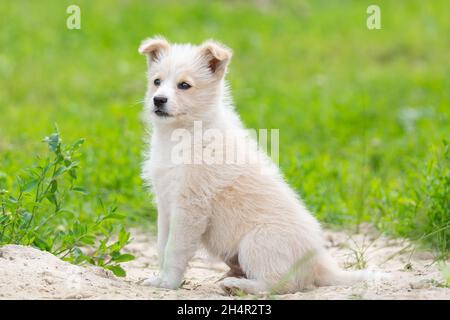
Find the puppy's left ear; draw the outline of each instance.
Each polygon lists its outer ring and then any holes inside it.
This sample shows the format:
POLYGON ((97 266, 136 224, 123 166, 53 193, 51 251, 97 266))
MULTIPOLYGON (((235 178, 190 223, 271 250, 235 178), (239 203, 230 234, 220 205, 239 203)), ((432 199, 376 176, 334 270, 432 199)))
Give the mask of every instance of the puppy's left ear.
POLYGON ((208 40, 203 43, 199 48, 200 54, 206 63, 210 71, 215 75, 221 78, 226 74, 227 68, 232 56, 232 50, 226 46, 220 43, 213 40, 208 40))

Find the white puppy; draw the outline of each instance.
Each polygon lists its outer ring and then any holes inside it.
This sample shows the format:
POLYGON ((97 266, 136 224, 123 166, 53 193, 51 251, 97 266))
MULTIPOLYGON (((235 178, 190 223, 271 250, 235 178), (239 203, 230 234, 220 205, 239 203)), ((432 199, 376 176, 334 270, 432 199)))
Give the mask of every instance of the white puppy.
POLYGON ((153 190, 158 212, 158 244, 160 263, 160 273, 144 282, 148 285, 174 289, 180 286, 189 261, 202 243, 209 253, 220 258, 230 266, 230 271, 220 285, 229 292, 239 289, 250 294, 268 291, 279 293, 289 293, 315 286, 352 283, 367 278, 367 271, 342 271, 325 250, 319 223, 308 211, 297 196, 284 180, 278 168, 256 147, 256 143, 237 144, 228 149, 229 143, 219 140, 217 132, 240 141, 247 136, 246 131, 234 110, 224 78, 232 55, 231 49, 214 41, 207 41, 199 46, 170 44, 160 36, 143 41, 138 51, 148 57, 148 88, 145 100, 144 115, 152 125, 152 132, 149 156, 143 167, 143 177, 153 190), (261 161, 204 161, 205 150, 219 158, 229 154, 253 156, 261 161), (174 139, 174 132, 190 133, 193 138, 179 148, 180 139, 174 139), (176 148, 184 152, 183 161, 174 160, 176 148), (198 127, 199 123, 205 134, 198 136, 198 127), (216 134, 206 134, 212 128, 216 134))

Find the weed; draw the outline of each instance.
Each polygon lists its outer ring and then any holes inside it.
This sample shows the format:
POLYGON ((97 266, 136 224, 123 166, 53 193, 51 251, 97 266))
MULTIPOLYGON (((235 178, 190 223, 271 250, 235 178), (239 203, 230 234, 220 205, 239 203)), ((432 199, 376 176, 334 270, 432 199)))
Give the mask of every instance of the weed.
POLYGON ((117 213, 115 207, 103 208, 104 214, 98 216, 93 220, 82 221, 70 205, 69 198, 73 201, 72 197, 82 197, 87 193, 86 189, 76 184, 79 165, 79 150, 85 139, 80 139, 69 145, 63 145, 59 132, 56 132, 45 138, 50 155, 44 158, 38 158, 37 163, 17 177, 17 192, 11 192, 5 189, 0 190, 0 244, 10 244, 31 245, 43 250, 48 251, 68 261, 78 264, 85 262, 111 270, 116 276, 124 276, 125 272, 119 263, 133 260, 133 256, 129 254, 121 254, 121 250, 129 241, 130 235, 124 228, 120 229, 116 241, 110 241, 118 227, 110 222, 120 220, 125 217, 117 213), (88 247, 95 248, 91 254, 82 253, 88 247))
POLYGON ((394 230, 404 236, 409 236, 415 245, 427 244, 433 248, 435 252, 436 260, 444 260, 448 259, 450 240, 450 161, 449 144, 444 139, 441 148, 436 148, 430 152, 430 156, 424 168, 418 173, 411 174, 405 179, 402 192, 383 192, 380 196, 381 201, 378 204, 384 213, 379 226, 381 229, 390 230, 397 224, 394 230), (390 212, 386 212, 390 206, 390 212))

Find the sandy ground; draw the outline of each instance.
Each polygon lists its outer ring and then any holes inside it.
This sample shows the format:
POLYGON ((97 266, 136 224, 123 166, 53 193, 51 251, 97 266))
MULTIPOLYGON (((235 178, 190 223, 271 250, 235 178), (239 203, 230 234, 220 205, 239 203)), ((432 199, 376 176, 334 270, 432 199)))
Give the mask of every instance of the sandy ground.
POLYGON ((224 264, 210 260, 205 253, 199 251, 191 263, 186 275, 186 281, 182 288, 175 291, 142 286, 140 282, 157 269, 157 257, 154 239, 141 233, 135 233, 133 242, 125 249, 136 256, 136 260, 124 264, 127 274, 127 278, 117 278, 109 272, 99 268, 75 266, 63 261, 48 253, 29 247, 10 245, 0 247, 0 299, 234 299, 238 298, 251 299, 428 299, 443 299, 450 300, 450 289, 442 287, 444 281, 437 264, 433 262, 433 255, 428 252, 415 252, 406 240, 390 239, 379 236, 368 228, 362 234, 350 235, 341 231, 325 231, 329 249, 343 267, 354 267, 357 260, 356 252, 364 251, 364 261, 369 268, 376 270, 384 270, 392 275, 392 279, 358 284, 354 286, 344 286, 324 287, 305 292, 285 295, 268 295, 237 297, 231 297, 224 294, 219 287, 217 282, 228 269, 224 264))

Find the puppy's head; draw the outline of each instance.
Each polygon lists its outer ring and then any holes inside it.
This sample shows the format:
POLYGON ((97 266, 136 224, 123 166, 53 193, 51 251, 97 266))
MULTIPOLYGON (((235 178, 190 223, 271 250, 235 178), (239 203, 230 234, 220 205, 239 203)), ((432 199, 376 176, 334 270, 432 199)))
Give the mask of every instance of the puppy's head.
POLYGON ((146 55, 148 64, 148 86, 145 101, 146 111, 150 116, 152 121, 159 123, 189 122, 206 119, 214 112, 218 105, 223 89, 223 81, 232 53, 230 49, 219 43, 211 40, 206 41, 198 46, 187 44, 171 44, 162 37, 154 37, 143 41, 139 48, 140 53, 146 55))

